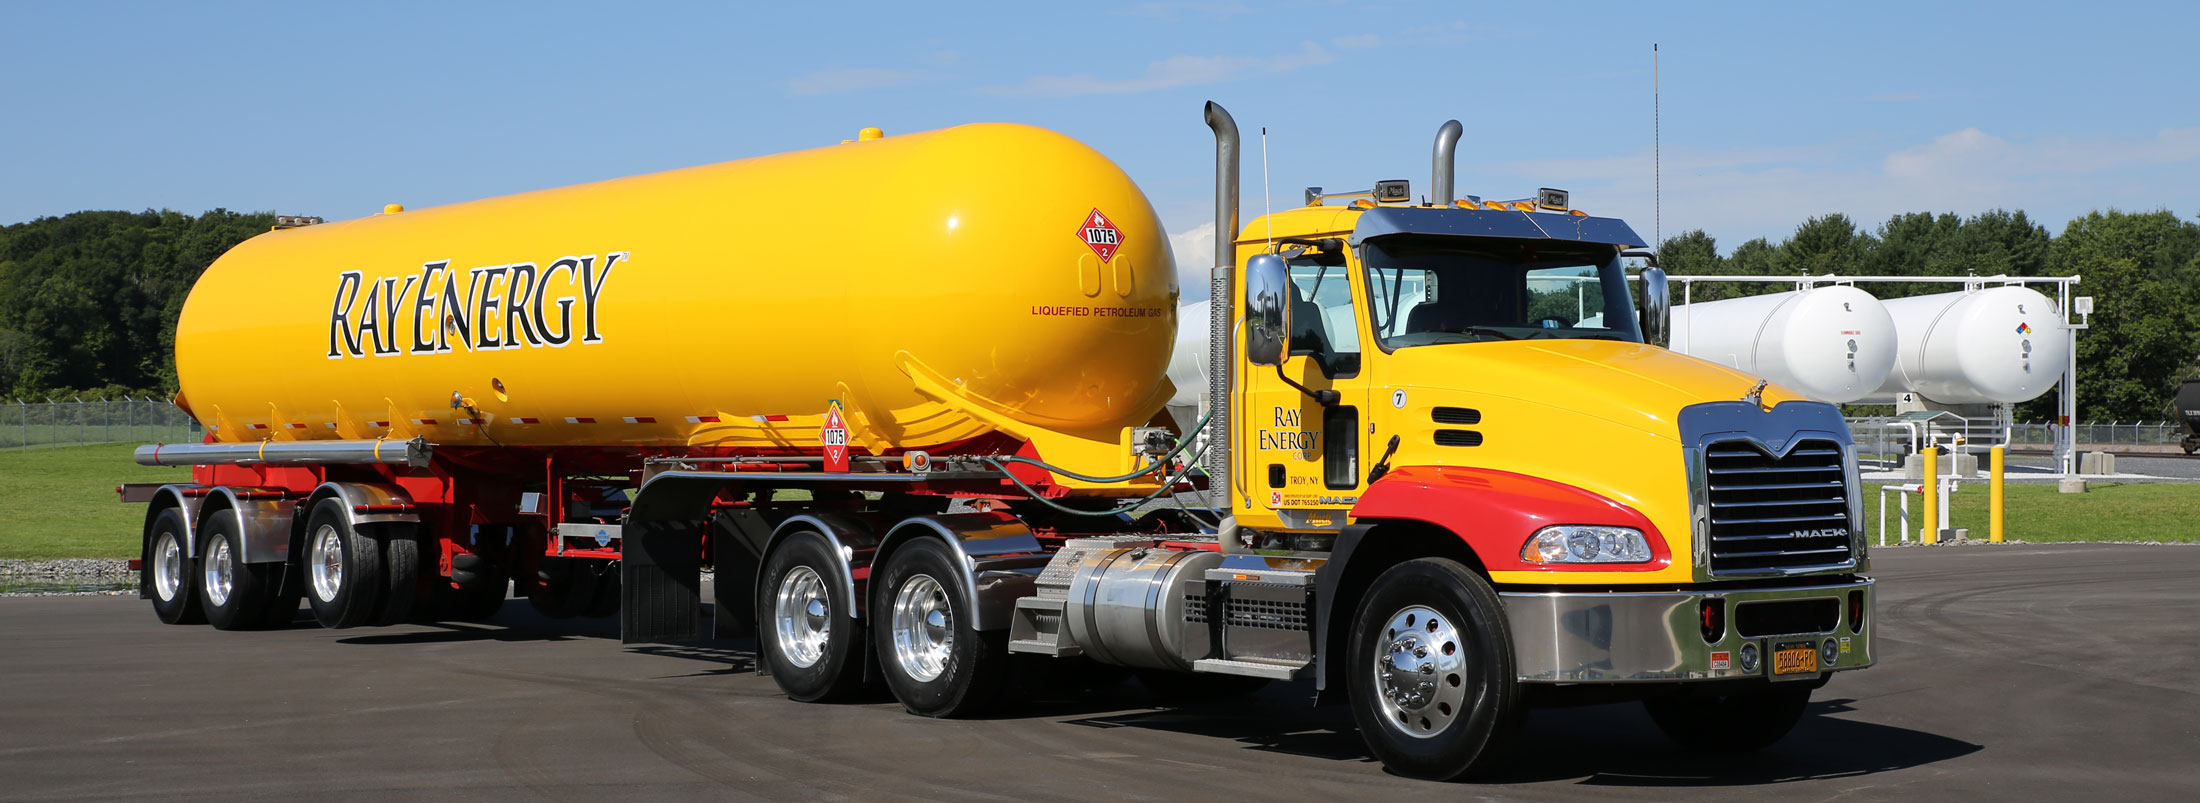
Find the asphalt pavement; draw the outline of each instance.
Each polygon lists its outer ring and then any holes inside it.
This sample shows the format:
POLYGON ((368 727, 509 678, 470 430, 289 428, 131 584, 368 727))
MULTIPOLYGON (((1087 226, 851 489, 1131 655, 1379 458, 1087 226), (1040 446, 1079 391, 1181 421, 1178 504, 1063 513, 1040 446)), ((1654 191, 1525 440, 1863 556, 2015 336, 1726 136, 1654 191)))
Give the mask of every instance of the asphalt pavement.
POLYGON ((305 623, 281 631, 230 633, 158 624, 147 603, 128 597, 0 598, 0 799, 311 798, 553 799, 1340 800, 1403 793, 1533 800, 2190 799, 2200 787, 2200 618, 2200 546, 1987 545, 1878 550, 1877 668, 1835 677, 1791 736, 1765 753, 1737 758, 1687 754, 1663 739, 1635 704, 1535 711, 1512 758, 1493 779, 1446 787, 1389 776, 1366 754, 1343 708, 1310 709, 1304 685, 1275 686, 1256 696, 1184 708, 1163 707, 1133 682, 984 721, 935 721, 907 715, 888 698, 838 705, 793 704, 753 670, 747 641, 623 648, 609 620, 546 621, 516 600, 492 623, 327 631, 305 623))

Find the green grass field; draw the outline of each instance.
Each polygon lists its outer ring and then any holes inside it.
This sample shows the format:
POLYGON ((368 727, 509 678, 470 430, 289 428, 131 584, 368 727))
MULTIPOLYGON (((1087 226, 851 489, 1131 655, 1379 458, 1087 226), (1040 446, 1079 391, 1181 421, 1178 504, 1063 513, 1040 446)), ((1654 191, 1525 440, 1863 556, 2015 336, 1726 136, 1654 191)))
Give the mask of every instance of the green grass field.
POLYGON ((113 487, 125 483, 189 481, 189 469, 136 466, 130 457, 136 444, 106 444, 100 445, 0 450, 0 559, 105 558, 137 557, 145 506, 119 503, 113 487))
MULTIPOLYGON (((118 502, 112 488, 120 483, 189 481, 187 469, 141 467, 131 461, 132 444, 0 450, 0 559, 134 558, 144 507, 118 502)), ((2006 518, 2009 539, 2030 542, 2145 541, 2200 542, 2200 483, 2096 484, 2087 494, 2060 495, 2052 484, 2009 485, 2006 518)), ((1966 482, 1952 500, 1952 526, 1970 528, 1973 539, 1986 539, 1988 490, 1984 482, 1966 482)), ((1878 543, 1878 485, 1868 485, 1864 522, 1867 540, 1878 543)), ((1889 512, 1889 543, 1898 542, 1893 512, 1889 512)), ((1921 499, 1911 499, 1913 517, 1922 517, 1921 499)))
MULTIPOLYGON (((2200 483, 2093 484, 2085 494, 2060 494, 2054 484, 2010 484, 2006 486, 2005 538, 2032 543, 2118 541, 2200 542, 2200 483)), ((1965 481, 1950 498, 1950 527, 1969 529, 1972 540, 1988 539, 1989 487, 1982 481, 1965 481)), ((1867 484, 1863 525, 1869 542, 1878 544, 1879 485, 1867 484)), ((1888 493, 1888 543, 1899 543, 1898 525, 1899 501, 1888 493)), ((1913 495, 1910 500, 1913 542, 1923 518, 1922 500, 1913 495)))

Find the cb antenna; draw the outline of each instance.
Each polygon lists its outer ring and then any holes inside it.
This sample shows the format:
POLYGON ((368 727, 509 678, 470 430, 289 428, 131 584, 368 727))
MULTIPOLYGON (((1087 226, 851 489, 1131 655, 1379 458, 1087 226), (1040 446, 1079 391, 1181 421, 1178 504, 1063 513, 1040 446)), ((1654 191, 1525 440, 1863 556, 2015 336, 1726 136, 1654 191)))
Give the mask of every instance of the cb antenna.
POLYGON ((1653 105, 1654 241, 1651 251, 1655 256, 1662 247, 1662 179, 1660 102, 1658 45, 1653 42, 1653 105))
POLYGON ((1273 252, 1273 224, 1269 180, 1268 148, 1266 127, 1261 128, 1264 218, 1266 223, 1266 249, 1273 252))

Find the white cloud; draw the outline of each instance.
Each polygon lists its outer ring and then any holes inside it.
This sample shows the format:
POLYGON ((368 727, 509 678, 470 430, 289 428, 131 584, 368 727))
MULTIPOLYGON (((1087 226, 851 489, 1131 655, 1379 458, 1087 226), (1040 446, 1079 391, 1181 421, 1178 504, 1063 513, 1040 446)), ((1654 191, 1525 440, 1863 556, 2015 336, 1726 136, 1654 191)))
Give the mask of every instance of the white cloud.
POLYGON ((1188 303, 1209 298, 1209 276, 1214 263, 1215 223, 1209 221, 1182 232, 1170 235, 1169 240, 1174 256, 1182 303, 1188 303))
POLYGON ((2162 130, 2150 138, 2048 138, 2016 142, 1976 128, 1958 130, 1912 146, 1878 154, 1832 145, 1721 150, 1669 149, 1664 156, 1662 183, 1654 179, 1651 154, 1487 164, 1478 176, 1462 164, 1461 191, 1496 198, 1524 197, 1540 185, 1572 189, 1576 205, 1594 214, 1624 217, 1648 238, 1659 228, 1655 196, 1662 194, 1664 235, 1700 228, 1716 236, 1727 250, 1754 236, 1779 241, 1806 219, 1839 211, 1868 229, 1901 212, 1950 212, 1969 215, 1993 209, 2021 209, 2054 231, 2062 220, 2099 208, 2153 209, 2166 204, 2189 203, 2200 183, 2200 127, 2162 130))
POLYGON ((934 80, 938 77, 929 72, 870 67, 824 69, 789 80, 786 91, 790 96, 816 96, 913 85, 934 80))
POLYGON ((1304 42, 1296 52, 1270 57, 1179 56, 1149 63, 1143 75, 1126 78, 1104 78, 1090 75, 1034 76, 1020 84, 986 88, 986 92, 997 95, 1067 97, 1100 94, 1128 94, 1231 81, 1254 77, 1279 74, 1306 67, 1332 63, 1335 58, 1314 42, 1304 42))

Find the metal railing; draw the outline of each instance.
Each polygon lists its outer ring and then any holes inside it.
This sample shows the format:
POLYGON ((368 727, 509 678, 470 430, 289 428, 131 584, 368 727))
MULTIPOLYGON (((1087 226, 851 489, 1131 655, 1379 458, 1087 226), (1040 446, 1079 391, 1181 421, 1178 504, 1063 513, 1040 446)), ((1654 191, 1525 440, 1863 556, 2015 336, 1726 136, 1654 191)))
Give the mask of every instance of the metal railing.
POLYGON ((58 401, 0 404, 0 449, 105 443, 191 443, 200 441, 204 433, 199 423, 167 401, 128 399, 105 401, 58 401))

